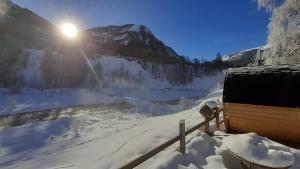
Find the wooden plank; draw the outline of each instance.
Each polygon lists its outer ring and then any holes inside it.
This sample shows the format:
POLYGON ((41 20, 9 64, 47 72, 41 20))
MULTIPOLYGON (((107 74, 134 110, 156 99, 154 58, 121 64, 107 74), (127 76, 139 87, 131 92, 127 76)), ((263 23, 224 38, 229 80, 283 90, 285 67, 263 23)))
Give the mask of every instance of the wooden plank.
POLYGON ((279 129, 269 130, 265 128, 260 128, 256 126, 246 125, 239 123, 241 122, 234 121, 236 122, 232 122, 232 126, 236 128, 235 130, 238 131, 247 132, 251 131, 252 132, 257 132, 258 134, 261 133, 267 133, 271 135, 269 136, 276 135, 283 135, 283 134, 285 135, 294 136, 298 138, 299 138, 299 135, 294 133, 289 132, 285 133, 280 133, 283 131, 279 129), (237 126, 241 126, 239 125, 243 125, 243 127, 235 127, 237 126))
POLYGON ((247 105, 241 106, 239 106, 239 108, 234 107, 235 105, 231 106, 233 107, 228 107, 228 104, 225 109, 227 113, 227 116, 231 116, 236 114, 248 116, 264 118, 266 119, 271 117, 271 119, 276 119, 290 121, 288 122, 295 121, 300 122, 300 109, 288 110, 282 109, 279 111, 273 107, 272 107, 269 109, 264 106, 261 108, 257 108, 256 106, 255 110, 253 107, 247 105))
MULTIPOLYGON (((191 133, 195 131, 196 130, 197 130, 206 124, 207 124, 207 121, 204 121, 195 126, 185 132, 185 134, 186 136, 191 133)), ((216 117, 213 117, 209 119, 207 120, 210 121, 214 119, 216 117)))
POLYGON ((186 147, 185 146, 185 120, 180 120, 179 128, 180 138, 180 152, 183 154, 185 154, 186 147))
MULTIPOLYGON (((231 118, 229 121, 230 124, 235 121, 238 121, 242 123, 242 122, 248 125, 253 125, 263 128, 267 128, 271 129, 273 127, 279 128, 283 130, 294 130, 299 128, 299 125, 284 124, 268 122, 256 120, 245 120, 240 118, 232 117, 231 118)), ((297 133, 299 132, 298 130, 297 133)))
MULTIPOLYGON (((284 117, 276 115, 278 114, 274 114, 256 113, 254 111, 254 113, 246 107, 244 108, 245 110, 240 109, 238 111, 235 109, 233 109, 231 110, 228 116, 231 117, 235 116, 236 117, 243 119, 248 119, 267 122, 278 123, 282 124, 283 125, 292 125, 297 127, 300 126, 300 118, 298 118, 298 116, 300 113, 300 112, 295 112, 287 114, 284 117)), ((270 111, 265 109, 263 110, 260 111, 270 111)))
POLYGON ((249 109, 259 110, 264 109, 279 111, 295 112, 299 112, 300 110, 299 108, 280 107, 272 106, 256 105, 247 104, 235 103, 224 103, 224 108, 222 109, 225 109, 229 107, 232 108, 242 108, 247 107, 249 109))
POLYGON ((279 140, 282 140, 292 142, 300 142, 300 130, 298 130, 300 127, 300 109, 296 108, 289 108, 269 106, 251 105, 247 104, 229 103, 224 103, 224 112, 226 112, 226 117, 228 120, 228 124, 230 127, 231 131, 246 132, 255 132, 260 135, 265 136, 279 140))
MULTIPOLYGON (((299 135, 295 135, 294 133, 294 135, 286 133, 283 135, 278 132, 271 132, 270 130, 266 131, 266 130, 264 131, 260 129, 261 130, 253 131, 254 132, 262 136, 264 136, 275 140, 282 141, 288 143, 295 143, 299 144, 300 143, 299 140, 299 135)), ((248 131, 238 130, 233 129, 232 132, 239 133, 248 133, 248 131)), ((252 130, 253 130, 252 126, 251 129, 252 130)))
POLYGON ((297 118, 299 117, 298 114, 300 112, 288 111, 280 110, 280 111, 272 109, 266 109, 260 108, 262 109, 257 108, 253 109, 249 108, 238 108, 232 107, 234 108, 230 108, 231 113, 232 112, 237 111, 246 112, 250 112, 254 114, 261 115, 270 115, 274 116, 275 115, 279 117, 292 117, 293 115, 293 118, 297 118))
MULTIPOLYGON (((258 128, 262 130, 263 129, 267 129, 273 131, 281 131, 286 133, 290 133, 290 132, 294 133, 299 134, 299 131, 297 130, 295 130, 299 128, 299 125, 284 124, 268 122, 256 120, 245 120, 240 118, 232 117, 231 117, 229 122, 232 128, 237 128, 232 124, 235 122, 242 125, 246 125, 248 126, 250 125, 254 127, 258 128)), ((244 127, 242 126, 238 126, 242 128, 244 127)))
POLYGON ((298 116, 299 113, 295 113, 283 114, 279 114, 273 113, 275 114, 270 113, 270 110, 261 110, 261 112, 257 113, 258 112, 254 112, 248 109, 243 110, 239 109, 239 110, 236 109, 232 109, 230 115, 230 116, 236 114, 247 116, 251 115, 256 117, 267 118, 272 117, 272 119, 288 120, 292 120, 299 121, 300 119, 298 116), (268 113, 264 113, 263 111, 269 111, 268 113))
POLYGON ((231 131, 230 125, 229 124, 229 119, 227 111, 229 110, 224 109, 223 112, 223 118, 226 130, 227 131, 231 131))
MULTIPOLYGON (((251 113, 251 116, 257 116, 270 117, 277 118, 278 116, 276 113, 271 114, 273 113, 269 111, 273 111, 272 110, 262 109, 264 110, 260 110, 259 109, 260 113, 253 112, 251 109, 250 111, 248 107, 244 107, 243 110, 241 107, 239 110, 235 109, 234 108, 229 110, 229 109, 226 111, 230 111, 230 116, 238 114, 241 115, 249 116, 251 113)), ((298 116, 299 112, 295 112, 287 114, 286 114, 283 116, 279 116, 280 118, 279 119, 285 118, 288 119, 297 120, 298 118, 298 116)), ((281 113, 284 113, 283 110, 281 113)), ((280 115, 282 114, 278 114, 280 115)))
POLYGON ((231 118, 237 118, 242 119, 240 120, 246 119, 250 121, 254 121, 255 122, 256 120, 260 122, 271 123, 278 125, 279 122, 282 125, 295 126, 300 127, 300 125, 299 120, 296 120, 292 118, 289 118, 281 119, 277 117, 267 116, 257 116, 249 114, 250 115, 233 114, 232 114, 228 117, 231 118))
MULTIPOLYGON (((252 121, 242 121, 239 119, 235 120, 235 119, 231 121, 230 121, 232 128, 239 129, 243 129, 247 127, 250 129, 254 128, 253 129, 253 130, 255 129, 259 131, 266 130, 264 131, 278 132, 282 132, 294 134, 296 135, 299 134, 299 131, 295 130, 290 130, 290 128, 288 127, 278 127, 278 124, 263 124, 263 128, 260 123, 252 123, 252 121), (269 128, 272 128, 272 130, 269 130, 269 128)), ((245 131, 247 131, 246 129, 245 131)))
POLYGON ((234 110, 233 110, 227 115, 228 117, 226 118, 233 116, 245 117, 250 118, 256 118, 261 120, 265 120, 280 121, 293 123, 293 122, 295 123, 300 121, 300 118, 296 117, 294 116, 296 115, 288 115, 281 117, 283 116, 277 116, 276 114, 272 115, 266 114, 261 113, 261 114, 254 113, 250 111, 246 110, 245 111, 239 110, 240 111, 234 110))

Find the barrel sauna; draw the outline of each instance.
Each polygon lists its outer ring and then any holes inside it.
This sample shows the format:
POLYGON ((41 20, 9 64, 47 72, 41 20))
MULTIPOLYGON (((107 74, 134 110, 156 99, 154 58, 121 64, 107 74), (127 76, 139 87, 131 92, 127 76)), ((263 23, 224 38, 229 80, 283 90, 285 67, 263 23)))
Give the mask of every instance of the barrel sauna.
POLYGON ((300 64, 298 65, 290 65, 268 66, 253 67, 233 68, 228 69, 225 76, 223 96, 224 120, 227 131, 232 132, 239 133, 254 132, 262 136, 265 136, 271 139, 291 143, 300 143, 300 64))

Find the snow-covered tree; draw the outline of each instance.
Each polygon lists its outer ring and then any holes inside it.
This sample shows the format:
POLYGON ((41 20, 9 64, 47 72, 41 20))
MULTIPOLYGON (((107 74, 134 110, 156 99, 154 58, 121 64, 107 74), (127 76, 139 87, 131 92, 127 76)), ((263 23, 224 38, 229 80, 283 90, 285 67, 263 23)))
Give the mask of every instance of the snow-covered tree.
POLYGON ((2 16, 3 17, 6 13, 7 12, 9 7, 8 8, 9 4, 7 0, 1 0, 0 3, 0 20, 2 16))
POLYGON ((273 0, 257 0, 258 6, 261 10, 261 8, 266 8, 267 11, 272 11, 274 9, 275 5, 275 1, 273 0))
POLYGON ((282 0, 257 0, 259 8, 266 8, 266 10, 272 12, 272 16, 270 22, 268 26, 269 32, 268 40, 268 44, 271 49, 264 54, 266 64, 271 64, 300 63, 300 0, 284 0, 282 3, 282 0))

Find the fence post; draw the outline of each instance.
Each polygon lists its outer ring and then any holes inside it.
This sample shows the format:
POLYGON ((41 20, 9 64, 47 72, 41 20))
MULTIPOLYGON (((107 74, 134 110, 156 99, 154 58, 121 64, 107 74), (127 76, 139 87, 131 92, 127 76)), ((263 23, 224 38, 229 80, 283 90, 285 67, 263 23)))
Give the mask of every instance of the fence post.
POLYGON ((215 112, 216 122, 216 126, 218 130, 219 128, 219 109, 216 109, 215 112))
POLYGON ((179 128, 180 136, 180 152, 183 154, 185 154, 185 148, 186 150, 185 143, 185 120, 180 120, 179 128))
POLYGON ((209 131, 209 118, 205 118, 206 123, 205 124, 205 133, 207 133, 208 135, 209 131))

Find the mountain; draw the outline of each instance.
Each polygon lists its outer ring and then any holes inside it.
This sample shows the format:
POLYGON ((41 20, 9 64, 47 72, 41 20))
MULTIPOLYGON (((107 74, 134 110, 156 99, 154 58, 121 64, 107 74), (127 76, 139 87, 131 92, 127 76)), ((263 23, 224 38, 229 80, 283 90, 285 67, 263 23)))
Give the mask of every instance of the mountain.
POLYGON ((222 57, 222 61, 229 67, 235 67, 252 66, 257 66, 265 63, 264 62, 262 59, 259 59, 259 55, 269 49, 269 47, 267 46, 260 46, 262 47, 258 47, 245 50, 238 52, 232 54, 226 55, 222 57))
POLYGON ((2 0, 0 6, 5 9, 0 18, 0 49, 0 87, 17 89, 22 88, 71 88, 103 86, 101 87, 119 85, 114 82, 118 82, 124 86, 144 86, 148 83, 158 84, 162 82, 164 87, 169 88, 173 86, 192 84, 193 82, 206 76, 213 76, 222 70, 219 68, 214 68, 213 64, 201 65, 195 65, 176 53, 172 48, 166 45, 156 37, 146 26, 140 25, 129 24, 118 26, 113 25, 105 27, 98 27, 80 31, 78 39, 74 41, 66 40, 61 34, 58 28, 54 25, 25 8, 22 8, 8 0, 2 0), (115 61, 116 65, 112 65, 107 60, 115 61), (134 72, 132 72, 132 66, 137 67, 134 72))
POLYGON ((30 48, 39 49, 43 48, 46 44, 50 43, 45 39, 49 39, 46 37, 54 30, 54 26, 42 18, 36 15, 29 10, 18 6, 14 4, 8 0, 2 0, 0 3, 1 10, 2 12, 0 16, 0 55, 0 81, 2 86, 9 86, 15 80, 14 75, 15 77, 16 70, 23 68, 25 66, 26 58, 22 57, 25 53, 24 49, 30 48))
MULTIPOLYGON (((184 60, 171 48, 167 46, 152 34, 152 33, 149 29, 142 25, 126 24, 128 25, 118 26, 110 25, 112 26, 94 28, 87 30, 81 31, 82 38, 80 46, 85 49, 84 45, 87 41, 92 46, 94 50, 90 54, 107 55, 119 55, 127 57, 134 57, 162 63, 183 63, 184 60)), ((1 17, 0 24, 0 38, 2 46, 1 47, 5 49, 10 45, 11 51, 16 48, 19 53, 21 48, 40 49, 45 48, 56 43, 63 43, 57 28, 46 20, 33 13, 33 12, 25 8, 22 8, 8 0, 1 1, 1 6, 5 6, 6 10, 5 14, 1 17)), ((2 56, 6 55, 5 51, 1 55, 2 56)), ((8 55, 12 55, 9 52, 8 55)))
POLYGON ((182 57, 177 54, 173 49, 167 46, 161 41, 157 38, 154 35, 148 28, 142 25, 127 24, 122 26, 117 26, 113 25, 105 27, 100 27, 87 30, 89 41, 93 41, 96 47, 95 54, 99 54, 128 56, 132 57, 160 63, 183 63, 182 57))

